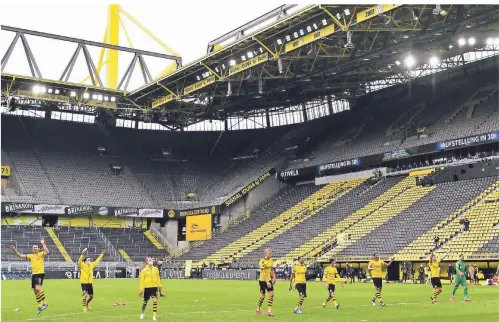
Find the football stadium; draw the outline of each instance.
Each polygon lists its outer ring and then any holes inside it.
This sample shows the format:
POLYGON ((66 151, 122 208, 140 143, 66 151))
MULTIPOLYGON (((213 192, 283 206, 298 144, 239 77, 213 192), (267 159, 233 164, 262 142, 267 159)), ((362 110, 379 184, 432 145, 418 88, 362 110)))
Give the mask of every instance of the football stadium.
MULTIPOLYGON (((257 321, 273 319, 281 321, 499 321, 499 6, 470 4, 284 4, 233 25, 224 25, 224 32, 206 44, 187 37, 183 40, 202 48, 203 56, 187 62, 163 41, 172 30, 148 29, 153 19, 137 19, 125 5, 106 5, 104 41, 95 41, 94 33, 85 38, 28 27, 19 18, 15 25, 2 25, 1 96, 1 321, 257 321), (161 49, 155 50, 132 45, 131 25, 161 49), (47 63, 42 51, 61 64, 47 63)), ((212 5, 227 15, 245 10, 243 2, 232 6, 212 5)), ((191 28, 210 28, 204 22, 191 28)))

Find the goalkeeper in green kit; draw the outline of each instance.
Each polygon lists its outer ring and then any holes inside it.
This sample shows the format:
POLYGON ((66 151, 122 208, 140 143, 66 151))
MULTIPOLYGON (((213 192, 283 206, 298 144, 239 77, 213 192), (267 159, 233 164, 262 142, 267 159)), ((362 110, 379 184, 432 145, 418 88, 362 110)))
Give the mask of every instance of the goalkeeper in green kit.
POLYGON ((452 293, 451 301, 454 302, 454 296, 460 284, 461 285, 462 285, 464 289, 464 302, 468 302, 472 301, 468 298, 468 291, 467 282, 466 278, 469 273, 469 268, 468 264, 464 262, 464 255, 460 253, 460 257, 459 255, 460 260, 456 262, 456 276, 454 286, 452 293))

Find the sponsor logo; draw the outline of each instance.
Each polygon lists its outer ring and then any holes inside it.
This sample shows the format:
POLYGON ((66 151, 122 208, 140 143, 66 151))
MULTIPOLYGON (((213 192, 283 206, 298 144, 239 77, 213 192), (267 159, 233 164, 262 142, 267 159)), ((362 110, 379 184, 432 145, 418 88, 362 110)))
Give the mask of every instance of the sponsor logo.
POLYGON ((12 204, 9 204, 5 205, 5 212, 12 212, 28 210, 33 210, 34 208, 34 204, 26 203, 16 203, 12 204))
POLYGON ((299 174, 299 170, 295 169, 297 170, 282 171, 280 175, 281 175, 282 178, 293 177, 298 176, 299 174))
POLYGON ((137 209, 135 208, 116 208, 114 212, 115 212, 115 216, 133 215, 137 216, 137 209))
POLYGON ((196 230, 194 229, 198 229, 198 225, 194 223, 194 224, 191 225, 191 229, 196 230))
POLYGON ((100 207, 98 210, 99 215, 105 216, 106 214, 107 216, 109 211, 107 207, 100 207))
POLYGON ((216 271, 208 270, 204 270, 202 274, 203 278, 209 279, 220 280, 256 280, 256 270, 214 270, 216 271))
POLYGON ((255 180, 246 186, 230 198, 224 203, 226 207, 230 206, 231 205, 242 197, 247 194, 265 180, 271 176, 272 169, 255 180))
POLYGON ((163 210, 161 209, 138 209, 139 217, 160 218, 164 217, 163 216, 163 210))
POLYGON ((93 211, 93 207, 91 206, 77 206, 73 207, 67 207, 66 209, 66 213, 69 215, 81 213, 92 213, 93 211))
POLYGON ((170 218, 174 218, 175 216, 175 211, 173 210, 169 210, 168 213, 168 217, 170 218))
MULTIPOLYGON (((210 208, 199 208, 197 209, 193 209, 182 211, 180 211, 180 217, 183 217, 197 215, 210 214, 210 208)), ((213 211, 213 208, 212 209, 213 211)))

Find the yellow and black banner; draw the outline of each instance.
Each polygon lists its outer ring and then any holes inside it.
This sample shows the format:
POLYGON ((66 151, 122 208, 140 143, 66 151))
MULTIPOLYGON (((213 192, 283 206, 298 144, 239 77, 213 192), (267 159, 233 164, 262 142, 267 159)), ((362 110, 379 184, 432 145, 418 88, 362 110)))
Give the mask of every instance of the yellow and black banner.
POLYGON ((152 103, 152 108, 155 108, 167 103, 173 100, 174 100, 175 96, 172 94, 165 96, 155 100, 152 103))
POLYGON ((215 83, 215 75, 212 75, 194 84, 188 86, 184 88, 184 95, 186 95, 205 87, 211 84, 215 83))
POLYGON ((211 214, 204 214, 206 215, 190 216, 186 217, 186 240, 189 241, 207 240, 211 239, 212 223, 212 218, 211 214))
POLYGON ((228 76, 231 76, 238 73, 255 66, 267 61, 268 61, 269 57, 268 56, 268 52, 264 53, 241 63, 233 66, 229 69, 228 76))
POLYGON ((214 215, 218 213, 219 211, 219 206, 217 205, 212 205, 214 206, 209 206, 198 208, 189 209, 183 210, 178 210, 170 209, 166 211, 166 214, 167 218, 165 219, 175 219, 184 218, 190 216, 202 215, 209 214, 214 215))
POLYGON ((324 37, 334 33, 335 29, 334 30, 334 25, 329 25, 331 26, 326 26, 325 28, 319 29, 313 32, 302 37, 296 39, 291 42, 285 44, 285 50, 284 50, 286 53, 313 42, 324 37))
POLYGON ((62 103, 69 103, 71 99, 67 96, 55 94, 47 93, 35 93, 31 91, 27 90, 18 90, 17 92, 17 96, 34 99, 57 102, 62 103))
POLYGON ((10 166, 6 165, 1 165, 1 177, 10 177, 11 173, 11 169, 10 166))
POLYGON ((362 22, 370 19, 380 14, 387 12, 396 8, 402 6, 402 4, 385 4, 381 5, 377 5, 357 13, 357 23, 361 23, 362 22))
POLYGON ((261 183, 276 173, 276 171, 274 167, 267 172, 259 177, 249 184, 247 185, 234 195, 232 197, 225 201, 223 205, 226 207, 230 206, 237 201, 247 194, 261 183))
POLYGON ((89 106, 99 108, 116 109, 116 103, 107 101, 103 101, 92 99, 90 99, 85 103, 89 106))

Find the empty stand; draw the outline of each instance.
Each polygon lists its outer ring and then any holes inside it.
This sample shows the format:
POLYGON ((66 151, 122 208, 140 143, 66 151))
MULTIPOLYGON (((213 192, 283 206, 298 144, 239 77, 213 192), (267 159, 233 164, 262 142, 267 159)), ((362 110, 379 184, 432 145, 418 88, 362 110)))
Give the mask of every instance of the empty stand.
MULTIPOLYGON (((467 216, 468 212, 472 211, 475 206, 479 205, 494 191, 497 186, 497 176, 464 181, 460 183, 447 183, 454 186, 460 190, 464 197, 461 202, 456 202, 458 204, 464 201, 468 201, 465 205, 460 207, 456 211, 443 213, 439 217, 440 220, 429 229, 411 242, 397 253, 397 258, 402 259, 425 258, 435 248, 434 237, 439 236, 441 245, 447 249, 446 242, 452 239, 460 233, 461 229, 460 224, 460 220, 467 216)), ((454 253, 451 255, 455 258, 459 249, 452 249, 454 253)), ((454 198, 450 199, 455 203, 454 198)))
POLYGON ((21 226, 1 225, 1 239, 2 249, 1 253, 2 257, 2 261, 19 261, 14 252, 10 249, 10 245, 14 245, 20 253, 27 254, 32 253, 32 246, 37 245, 41 248, 40 239, 44 238, 47 247, 49 251, 49 255, 45 259, 46 261, 57 262, 64 262, 65 260, 61 253, 60 253, 52 240, 48 235, 44 228, 40 226, 21 226))
POLYGON ((162 258, 166 256, 167 252, 164 250, 157 249, 149 240, 145 235, 143 229, 133 228, 120 229, 100 228, 106 237, 116 249, 125 251, 132 261, 143 262, 146 256, 152 256, 162 258))
POLYGON ((205 261, 214 261, 218 262, 221 258, 239 258, 255 250, 300 223, 307 218, 316 214, 324 206, 332 202, 360 184, 362 180, 350 180, 352 181, 330 183, 306 198, 300 201, 287 210, 283 210, 281 214, 239 239, 206 258, 205 261))
POLYGON ((291 207, 319 189, 320 188, 312 184, 307 184, 290 187, 281 191, 270 201, 265 202, 251 211, 250 217, 237 225, 235 225, 215 238, 208 241, 199 246, 192 249, 187 253, 179 257, 179 259, 185 259, 200 260, 208 256, 213 254, 225 246, 234 242, 254 230, 270 221, 279 215, 282 211, 291 207))
MULTIPOLYGON (((444 183, 435 185, 433 190, 417 202, 360 239, 354 244, 341 251, 338 256, 352 257, 357 256, 364 256, 376 253, 385 256, 391 256, 444 219, 447 215, 456 211, 463 206, 470 200, 474 199, 478 194, 489 186, 492 180, 491 178, 479 179, 444 183)), ((431 236, 431 244, 427 246, 433 246, 433 236, 431 236)))

